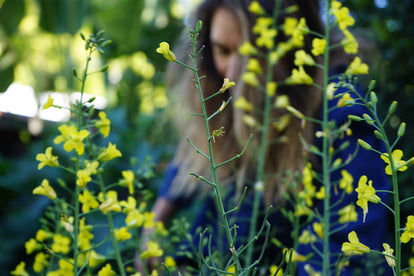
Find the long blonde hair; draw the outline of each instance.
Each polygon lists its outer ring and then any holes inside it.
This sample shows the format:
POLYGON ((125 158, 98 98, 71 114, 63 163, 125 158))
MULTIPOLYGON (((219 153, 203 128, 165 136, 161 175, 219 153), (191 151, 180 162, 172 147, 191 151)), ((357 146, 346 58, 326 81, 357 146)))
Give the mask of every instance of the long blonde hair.
MULTIPOLYGON (((183 136, 178 146, 173 162, 178 168, 178 173, 169 192, 174 196, 192 196, 197 191, 204 191, 208 184, 200 184, 188 173, 193 172, 208 178, 210 174, 209 164, 205 158, 195 152, 186 140, 188 136, 193 144, 203 151, 207 153, 207 138, 202 120, 198 117, 190 117, 190 112, 197 113, 201 112, 200 100, 193 81, 194 77, 192 71, 184 70, 175 64, 171 64, 168 71, 168 82, 173 95, 173 105, 176 111, 176 121, 179 133, 183 136)), ((221 167, 217 172, 220 184, 237 183, 238 187, 249 185, 254 183, 256 159, 254 151, 260 140, 260 134, 256 129, 248 127, 242 120, 244 114, 248 112, 235 108, 232 103, 210 122, 210 129, 214 130, 224 127, 225 134, 217 140, 213 145, 214 156, 217 164, 237 155, 244 147, 249 136, 253 133, 253 140, 252 145, 245 155, 228 165, 221 167)), ((288 127, 281 132, 272 127, 268 139, 272 141, 282 137, 285 142, 270 144, 266 152, 265 163, 265 174, 272 175, 265 184, 266 190, 266 198, 268 202, 280 199, 287 187, 279 180, 287 170, 294 171, 301 171, 305 165, 305 157, 302 143, 299 137, 299 133, 307 143, 312 143, 314 128, 313 124, 308 124, 303 128, 299 119, 292 118, 288 127)), ((240 22, 243 39, 253 42, 254 37, 251 31, 252 27, 255 22, 255 17, 246 10, 250 1, 236 0, 207 0, 199 7, 196 19, 203 20, 203 29, 200 34, 199 41, 199 47, 204 47, 202 54, 198 61, 200 74, 207 77, 202 80, 202 92, 207 96, 218 91, 223 82, 214 67, 209 37, 211 19, 214 12, 218 7, 226 7, 236 15, 240 22)), ((292 106, 301 111, 304 115, 312 117, 318 116, 321 102, 321 94, 314 86, 291 86, 278 89, 277 95, 288 95, 292 106)), ((217 110, 223 101, 231 95, 234 101, 243 96, 257 108, 262 109, 264 104, 264 94, 239 80, 236 85, 227 92, 206 102, 207 112, 211 114, 217 110)), ((283 5, 298 5, 299 9, 295 14, 289 16, 305 17, 309 28, 322 33, 323 27, 319 17, 319 8, 316 0, 292 0, 284 1, 283 5)), ((293 67, 293 53, 289 53, 280 61, 278 66, 273 72, 273 80, 284 80, 289 76, 293 67)), ((190 51, 187 41, 173 51, 178 55, 183 54, 187 56, 190 51)), ((318 83, 321 79, 321 70, 311 68, 307 69, 308 74, 318 83)), ((312 37, 305 37, 305 50, 310 53, 312 37)), ((272 119, 286 114, 286 110, 273 110, 272 119)), ((241 70, 246 67, 247 58, 240 56, 239 63, 241 70)), ((262 1, 264 7, 272 11, 272 1, 262 1)), ((279 36, 279 42, 286 38, 279 36)), ((250 116, 257 116, 251 112, 250 116)))

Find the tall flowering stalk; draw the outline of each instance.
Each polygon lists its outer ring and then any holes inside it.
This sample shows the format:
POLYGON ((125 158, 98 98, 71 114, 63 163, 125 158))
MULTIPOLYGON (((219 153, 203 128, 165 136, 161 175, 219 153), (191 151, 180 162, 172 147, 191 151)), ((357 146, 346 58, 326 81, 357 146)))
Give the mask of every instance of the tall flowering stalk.
MULTIPOLYGON (((103 275, 127 275, 127 266, 135 259, 123 260, 127 255, 132 256, 139 242, 138 233, 143 228, 153 228, 155 233, 147 243, 147 247, 138 252, 138 259, 164 256, 164 252, 155 239, 167 235, 162 223, 154 221, 154 214, 146 211, 146 201, 138 202, 135 198, 138 172, 130 170, 124 170, 119 180, 114 183, 108 183, 104 177, 104 170, 107 163, 123 155, 113 143, 109 142, 103 147, 99 143, 109 136, 111 123, 104 111, 96 112, 93 106, 94 97, 85 99, 85 84, 89 75, 97 72, 90 72, 89 68, 92 57, 97 51, 103 53, 103 48, 111 42, 103 38, 103 31, 86 38, 82 35, 87 53, 85 67, 80 77, 74 69, 74 75, 81 83, 80 97, 70 110, 75 120, 67 122, 58 128, 60 134, 54 139, 54 144, 63 146, 63 150, 71 157, 65 161, 56 156, 56 149, 51 146, 47 147, 44 153, 40 153, 35 157, 39 162, 38 168, 51 167, 63 170, 74 180, 68 184, 60 180, 55 181, 44 179, 40 185, 33 190, 33 194, 45 196, 54 201, 42 221, 42 227, 37 232, 35 237, 30 239, 25 245, 27 254, 35 254, 33 271, 42 275, 82 275, 86 274, 103 275), (107 241, 111 240, 112 252, 107 255, 98 254, 97 249, 107 241), (102 239, 97 241, 93 233, 101 228, 109 233, 102 239), (126 254, 121 251, 129 247, 121 246, 120 243, 131 243, 132 254, 126 254), (117 193, 122 189, 127 189, 129 195, 123 201, 117 193), (91 217, 99 219, 102 224, 88 224, 91 217), (55 191, 56 181, 60 186, 60 190, 55 191)), ((23 261, 12 271, 12 275, 28 275, 23 261)), ((53 98, 49 97, 43 108, 63 108, 54 104, 53 98)), ((108 66, 103 66, 98 72, 106 71, 108 66)), ((135 270, 129 268, 130 273, 135 270)))

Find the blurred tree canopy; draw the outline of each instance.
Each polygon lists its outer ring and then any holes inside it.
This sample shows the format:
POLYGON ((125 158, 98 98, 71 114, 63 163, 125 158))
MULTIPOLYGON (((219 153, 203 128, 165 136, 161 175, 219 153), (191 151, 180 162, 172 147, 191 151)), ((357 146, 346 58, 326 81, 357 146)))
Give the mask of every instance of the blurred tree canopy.
MULTIPOLYGON (((72 92, 80 89, 73 77, 73 68, 81 70, 85 57, 79 33, 88 34, 105 29, 105 37, 113 41, 104 54, 94 59, 92 67, 98 71, 104 64, 109 64, 109 70, 104 74, 97 74, 89 80, 86 92, 107 98, 115 135, 113 139, 121 144, 121 149, 132 157, 150 155, 156 158, 174 150, 167 147, 173 143, 173 137, 164 133, 173 131, 167 122, 171 115, 163 111, 168 102, 163 82, 166 61, 155 52, 159 42, 166 41, 173 43, 184 29, 183 14, 189 10, 187 4, 195 0, 0 0, 0 92, 6 91, 11 83, 16 82, 31 86, 38 93, 46 91, 72 92)), ((387 109, 392 100, 399 100, 399 110, 392 120, 395 129, 402 120, 408 124, 407 133, 401 144, 407 159, 414 155, 414 145, 408 139, 414 135, 414 116, 411 111, 414 100, 414 86, 412 76, 414 72, 414 56, 410 51, 414 46, 414 26, 411 22, 411 17, 414 12, 414 1, 408 0, 393 1, 381 0, 345 0, 344 4, 348 6, 356 19, 356 29, 361 31, 361 36, 377 46, 370 68, 372 77, 377 80, 377 88, 383 109, 387 109)), ((15 139, 19 139, 27 153, 12 157, 5 157, 0 151, 0 252, 9 252, 0 260, 0 271, 8 271, 23 254, 24 243, 33 230, 24 226, 35 222, 46 203, 42 201, 33 201, 31 194, 32 188, 40 183, 40 178, 53 173, 49 171, 36 172, 35 154, 43 151, 46 146, 51 143, 56 130, 48 129, 36 140, 30 140, 24 130, 25 126, 13 120, 14 127, 18 133, 15 139), (10 262, 14 262, 10 267, 2 268, 10 262)), ((401 174, 404 184, 403 190, 412 195, 410 184, 414 181, 414 173, 401 174)), ((406 204, 404 210, 412 210, 413 206, 406 204)))

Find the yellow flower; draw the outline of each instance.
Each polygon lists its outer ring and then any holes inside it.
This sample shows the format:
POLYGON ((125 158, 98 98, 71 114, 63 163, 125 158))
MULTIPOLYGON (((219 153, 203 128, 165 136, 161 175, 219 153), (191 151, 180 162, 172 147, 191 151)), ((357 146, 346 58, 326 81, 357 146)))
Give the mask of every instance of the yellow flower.
POLYGON ((317 239, 315 235, 314 235, 308 230, 303 230, 299 238, 298 237, 298 242, 304 244, 314 243, 317 239))
POLYGON ((121 205, 124 209, 123 212, 125 213, 129 213, 131 211, 135 210, 136 206, 136 199, 132 196, 128 196, 128 197, 127 201, 124 200, 120 202, 120 207, 121 205))
POLYGON ((247 114, 244 114, 242 119, 244 123, 248 126, 252 128, 260 126, 259 125, 259 124, 255 118, 247 114))
POLYGON ((54 143, 57 144, 64 142, 64 149, 69 152, 75 149, 77 151, 78 155, 82 155, 84 152, 84 147, 83 140, 87 137, 89 136, 89 132, 86 130, 77 131, 76 126, 71 126, 63 125, 58 128, 61 133, 62 134, 58 136, 54 139, 54 143))
POLYGON ((323 186, 321 186, 318 192, 315 193, 315 196, 316 198, 321 200, 325 198, 325 187, 323 186))
POLYGON ((153 228, 155 225, 154 216, 155 218, 155 213, 153 212, 145 212, 144 215, 144 228, 153 228))
POLYGON ((347 106, 352 106, 354 102, 354 100, 349 93, 344 93, 342 97, 338 100, 337 105, 337 106, 341 108, 347 106))
POLYGON ((295 57, 294 64, 297 66, 302 66, 304 65, 313 66, 315 63, 314 59, 308 54, 303 50, 299 50, 295 52, 295 57))
POLYGON ((143 225, 145 218, 143 214, 138 210, 136 209, 132 209, 134 210, 129 211, 125 219, 125 222, 128 228, 139 227, 143 225))
POLYGON ((62 215, 60 219, 61 219, 61 224, 65 229, 68 232, 72 233, 74 230, 73 221, 74 223, 74 217, 72 216, 71 215, 68 219, 66 215, 62 215))
POLYGON ((239 53, 242 55, 255 55, 259 52, 258 51, 249 41, 245 41, 239 48, 239 53))
POLYGON ((26 266, 25 262, 21 261, 23 262, 21 262, 16 266, 15 270, 11 271, 11 275, 22 276, 30 276, 28 272, 25 269, 25 264, 26 266))
POLYGON ((345 192, 349 194, 352 193, 353 189, 353 178, 351 174, 347 171, 345 170, 341 170, 341 173, 342 177, 339 183, 339 187, 344 190, 345 190, 345 192))
POLYGON ((223 84, 219 91, 219 92, 223 93, 229 88, 235 85, 235 82, 229 80, 229 78, 224 78, 223 84))
POLYGON ((354 18, 349 15, 349 9, 346 7, 340 7, 342 8, 333 9, 332 12, 334 14, 337 19, 338 24, 340 29, 343 30, 345 30, 348 26, 352 26, 356 23, 355 22, 354 18))
POLYGON ((344 51, 348 54, 356 54, 358 51, 358 47, 359 47, 358 43, 352 33, 347 30, 344 30, 343 33, 345 34, 345 38, 341 41, 342 47, 343 45, 344 51))
POLYGON ((390 267, 395 267, 395 258, 393 258, 393 253, 394 251, 390 246, 389 244, 385 243, 383 243, 384 251, 381 252, 390 256, 385 256, 387 262, 390 267), (391 255, 392 257, 390 257, 391 255))
POLYGON ((272 24, 273 22, 272 18, 266 17, 258 17, 256 23, 253 27, 252 30, 252 32, 256 34, 260 34, 264 31, 267 31, 272 24))
POLYGON ((99 130, 103 137, 107 137, 109 135, 110 129, 110 121, 111 120, 107 119, 106 113, 102 111, 101 110, 98 114, 98 116, 101 118, 95 124, 95 125, 99 130))
POLYGON ((39 243, 33 238, 30 239, 30 240, 25 243, 26 254, 28 254, 28 255, 34 252, 35 251, 40 250, 42 249, 42 245, 39 243))
MULTIPOLYGON (((407 170, 408 166, 403 165, 407 163, 403 160, 401 160, 403 153, 401 150, 397 149, 392 152, 392 161, 394 165, 394 168, 397 169, 398 167, 398 171, 403 171, 407 170)), ((392 175, 392 172, 391 165, 388 153, 383 153, 383 155, 381 155, 381 157, 384 161, 384 162, 388 164, 385 169, 386 174, 391 175, 392 175)))
POLYGON ((355 231, 353 231, 348 234, 348 238, 349 242, 344 242, 342 245, 342 249, 341 249, 346 255, 350 255, 354 254, 361 255, 365 253, 369 253, 371 249, 367 246, 359 242, 359 240, 355 231))
POLYGON ((287 79, 286 80, 286 84, 289 85, 298 85, 303 84, 310 85, 313 83, 313 79, 306 73, 303 67, 304 66, 299 66, 299 69, 296 69, 296 68, 292 70, 292 75, 287 79))
POLYGON ((52 97, 51 97, 49 93, 48 97, 47 102, 43 105, 42 110, 47 109, 53 106, 54 105, 54 101, 52 97))
POLYGON ((282 131, 287 128, 290 122, 291 115, 290 114, 286 114, 277 118, 275 122, 272 123, 273 127, 275 127, 278 131, 282 131))
POLYGON ((111 190, 106 193, 106 200, 101 203, 99 207, 100 210, 105 214, 106 214, 111 211, 119 212, 121 211, 121 207, 118 201, 118 196, 116 191, 111 190))
POLYGON ((170 256, 166 256, 165 259, 164 263, 169 269, 170 270, 174 270, 176 266, 176 263, 173 257, 170 256))
POLYGON ((88 183, 92 180, 91 177, 92 174, 96 174, 97 172, 97 167, 99 166, 99 162, 97 161, 89 162, 87 159, 85 162, 85 168, 77 172, 77 179, 76 184, 82 189, 86 187, 87 183, 88 183))
POLYGON ((285 35, 288 36, 292 35, 294 32, 298 23, 298 20, 296 18, 292 17, 286 17, 283 27, 285 35))
POLYGON ((132 171, 128 170, 127 170, 122 171, 123 180, 122 178, 119 182, 119 185, 122 187, 128 187, 129 193, 129 194, 133 194, 134 190, 134 174, 132 171))
POLYGON ((44 166, 57 167, 59 166, 58 157, 53 155, 52 154, 52 147, 48 147, 45 152, 45 154, 41 153, 37 154, 36 159, 37 161, 41 161, 40 162, 38 165, 38 170, 41 170, 44 166))
POLYGON ((121 227, 120 229, 116 229, 115 232, 115 236, 117 240, 117 241, 121 242, 131 238, 132 237, 131 233, 129 233, 126 227, 121 227))
POLYGON ((312 49, 311 51, 314 56, 317 56, 325 53, 327 42, 325 39, 314 38, 312 41, 312 49))
POLYGON ((278 271, 278 266, 274 265, 272 265, 269 270, 270 273, 269 276, 282 276, 283 274, 283 270, 281 267, 278 271), (275 274, 276 272, 277 270, 277 274, 275 274))
POLYGON ((273 48, 274 44, 274 38, 275 38, 277 34, 277 30, 270 28, 269 29, 263 30, 260 32, 260 36, 256 39, 256 42, 257 46, 261 47, 265 47, 268 49, 269 49, 273 48))
POLYGON ((98 201, 95 199, 89 191, 90 190, 85 189, 83 192, 83 194, 79 194, 79 202, 82 203, 82 212, 89 212, 90 209, 94 209, 98 207, 99 205, 98 201))
POLYGON ((92 246, 91 241, 94 237, 94 236, 91 232, 93 228, 93 226, 91 225, 87 225, 85 222, 85 217, 82 217, 80 220, 79 227, 78 246, 81 250, 86 250, 91 248, 92 246))
POLYGON ((286 262, 289 262, 289 259, 292 262, 302 262, 306 261, 307 257, 300 254, 299 254, 293 249, 284 248, 283 250, 284 254, 286 251, 285 258, 286 262))
POLYGON ((248 10, 253 13, 257 15, 261 15, 265 13, 264 9, 263 9, 258 1, 252 1, 248 7, 248 10))
POLYGON ((372 180, 369 180, 368 185, 366 184, 368 180, 367 176, 363 175, 360 179, 358 185, 358 186, 355 190, 358 194, 358 199, 356 203, 359 206, 363 209, 363 215, 364 213, 363 222, 365 222, 366 215, 368 212, 368 201, 374 203, 378 203, 382 200, 375 194, 375 190, 372 186, 372 180))
POLYGON ((348 74, 356 75, 359 74, 368 74, 368 72, 369 68, 367 64, 361 62, 361 60, 359 57, 355 57, 347 69, 345 73, 348 74))
POLYGON ((281 95, 277 97, 275 101, 274 106, 277 108, 287 108, 290 104, 289 97, 286 95, 281 95))
POLYGON ((270 81, 266 83, 266 92, 269 97, 271 97, 275 95, 277 88, 277 83, 273 81, 270 81))
POLYGON ((407 243, 411 240, 410 239, 414 238, 414 216, 410 215, 407 217, 407 221, 405 229, 401 236, 401 242, 406 243, 407 243))
POLYGON ((109 161, 117 157, 123 156, 122 155, 120 151, 116 149, 116 145, 109 142, 108 147, 103 150, 99 155, 98 158, 98 160, 102 162, 109 161))
POLYGON ((68 253, 70 249, 70 239, 67 237, 63 236, 59 234, 55 234, 53 237, 53 243, 51 247, 51 249, 56 253, 60 253, 58 252, 64 253, 68 253))
POLYGON ((235 265, 233 264, 229 266, 226 271, 233 274, 236 272, 235 265))
POLYGON ((89 266, 91 267, 95 267, 104 261, 105 261, 105 256, 97 253, 93 249, 90 253, 89 260, 89 266))
POLYGON ((346 206, 337 211, 339 216, 338 222, 343 224, 346 223, 353 221, 357 221, 358 215, 358 214, 355 209, 355 205, 354 204, 350 204, 346 206))
POLYGON ((300 18, 299 22, 296 27, 292 35, 291 42, 293 46, 299 47, 303 47, 304 45, 304 35, 308 33, 309 32, 309 28, 307 27, 305 18, 300 18))
POLYGON ((323 224, 316 222, 315 222, 312 224, 314 232, 316 233, 318 237, 322 239, 323 237, 323 224))
POLYGON ((252 111, 253 109, 253 105, 249 102, 242 96, 241 95, 234 103, 234 107, 240 109, 244 111, 252 111))
POLYGON ((166 42, 162 42, 159 44, 159 48, 156 49, 156 53, 157 52, 163 55, 165 59, 172 62, 175 61, 176 58, 173 52, 171 51, 170 50, 169 44, 166 42))
POLYGON ((158 243, 152 241, 148 241, 147 246, 147 250, 141 253, 140 257, 143 259, 147 259, 151 257, 158 257, 162 256, 164 252, 163 251, 159 246, 158 243))
POLYGON ((51 199, 52 200, 56 199, 57 196, 56 193, 53 188, 49 185, 49 181, 47 179, 43 179, 43 180, 40 186, 38 186, 33 190, 33 194, 43 195, 51 199))
POLYGON ((40 253, 36 254, 35 259, 33 266, 33 270, 38 273, 39 273, 45 269, 48 265, 48 263, 47 258, 50 256, 42 252, 38 252, 40 253))
POLYGON ((260 74, 262 73, 262 69, 260 64, 258 60, 255 58, 250 58, 247 63, 246 68, 249 71, 254 72, 258 74, 260 74))
POLYGON ((116 274, 112 269, 110 264, 106 264, 106 266, 105 266, 98 272, 98 276, 116 276, 116 274))
POLYGON ((53 237, 53 234, 42 229, 40 229, 36 232, 36 236, 35 237, 37 241, 44 241, 53 237))

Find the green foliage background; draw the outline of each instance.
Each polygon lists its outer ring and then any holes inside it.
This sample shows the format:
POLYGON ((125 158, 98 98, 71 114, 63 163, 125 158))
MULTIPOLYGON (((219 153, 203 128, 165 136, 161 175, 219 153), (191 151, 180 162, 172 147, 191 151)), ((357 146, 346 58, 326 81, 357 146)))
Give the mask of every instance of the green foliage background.
MULTIPOLYGON (((0 0, 0 92, 4 92, 12 82, 17 80, 33 87, 37 93, 44 91, 58 91, 67 93, 78 88, 72 77, 72 69, 79 66, 84 57, 81 48, 73 55, 73 45, 80 42, 79 31, 85 34, 102 29, 106 31, 105 36, 113 41, 106 53, 98 58, 100 64, 129 59, 138 52, 143 52, 154 66, 156 74, 150 80, 153 92, 164 85, 165 60, 156 53, 155 49, 161 41, 173 42, 184 29, 182 18, 173 16, 173 9, 179 0, 52 0, 0 0)), ((32 189, 40 183, 43 178, 56 177, 57 171, 46 168, 38 172, 35 156, 51 144, 56 133, 56 123, 46 123, 43 133, 35 138, 27 132, 27 119, 0 113, 0 134, 1 150, 7 147, 15 149, 12 154, 0 151, 0 252, 4 252, 0 260, 0 271, 9 271, 21 260, 25 258, 24 243, 36 230, 39 217, 48 203, 47 199, 31 196, 32 189)), ((414 12, 414 2, 410 0, 389 1, 384 8, 379 8, 373 0, 346 0, 345 4, 353 11, 361 37, 377 46, 377 51, 370 51, 371 77, 377 80, 377 90, 383 109, 387 109, 392 100, 399 100, 399 109, 393 120, 396 128, 401 120, 407 123, 407 134, 400 142, 407 159, 414 154, 414 145, 410 140, 414 135, 414 115, 411 111, 414 100, 414 56, 411 52, 414 47, 414 27, 410 18, 414 12)), ((166 163, 173 151, 176 143, 175 132, 170 123, 173 116, 166 107, 156 107, 150 113, 142 110, 143 97, 136 88, 147 79, 126 65, 118 82, 111 82, 108 73, 103 78, 92 81, 88 89, 106 97, 109 103, 107 112, 112 122, 111 139, 124 154, 123 161, 108 170, 114 174, 133 163, 135 167, 148 166, 148 160, 155 165, 157 177, 150 182, 142 183, 155 193, 166 163)), ((413 173, 401 174, 403 182, 402 191, 412 195, 413 173)), ((412 214, 413 206, 408 204, 403 206, 403 212, 412 214)), ((64 180, 66 175, 57 175, 64 180)))

